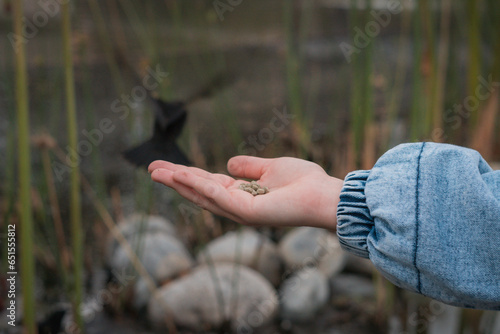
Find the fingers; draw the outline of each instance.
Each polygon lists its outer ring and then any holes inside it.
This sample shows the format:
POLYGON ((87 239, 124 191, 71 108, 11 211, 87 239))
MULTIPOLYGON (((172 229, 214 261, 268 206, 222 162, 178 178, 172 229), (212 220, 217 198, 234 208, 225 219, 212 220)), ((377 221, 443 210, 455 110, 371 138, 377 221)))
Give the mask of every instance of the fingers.
POLYGON ((160 168, 172 170, 174 167, 175 169, 175 164, 171 163, 167 161, 159 160, 157 160, 153 162, 148 166, 148 172, 151 173, 155 170, 160 168))
POLYGON ((157 168, 152 172, 151 176, 153 181, 161 183, 176 190, 180 195, 194 203, 201 206, 202 202, 200 194, 195 191, 187 186, 174 180, 173 175, 175 174, 170 170, 161 168, 157 168))
POLYGON ((151 177, 153 181, 161 183, 167 186, 172 186, 174 181, 173 180, 173 172, 170 170, 162 168, 155 168, 151 173, 151 177))
POLYGON ((218 173, 211 173, 199 168, 193 167, 189 167, 182 165, 172 163, 165 161, 158 160, 150 164, 148 168, 149 173, 151 173, 155 170, 160 168, 169 170, 173 172, 182 170, 186 170, 198 176, 217 181, 226 187, 230 185, 234 180, 234 179, 226 175, 218 173))
POLYGON ((227 166, 229 173, 237 177, 243 178, 258 179, 262 176, 273 159, 260 158, 248 156, 237 156, 229 159, 227 166))
POLYGON ((252 195, 237 189, 229 190, 220 184, 213 180, 208 180, 204 178, 186 171, 179 171, 173 173, 173 178, 175 181, 193 189, 203 197, 199 198, 195 196, 196 204, 217 214, 225 216, 235 221, 240 222, 244 221, 240 217, 247 215, 242 208, 246 206, 242 204, 255 199, 252 195))
POLYGON ((230 201, 229 195, 226 189, 219 183, 213 180, 197 175, 186 170, 181 170, 174 172, 173 179, 177 182, 181 183, 186 186, 193 189, 207 199, 209 202, 221 204, 230 201))
MULTIPOLYGON (((212 197, 217 185, 216 183, 212 181, 207 185, 205 179, 197 177, 193 179, 194 175, 189 173, 191 175, 183 176, 184 172, 180 172, 181 176, 179 177, 180 181, 176 181, 174 178, 174 172, 166 169, 156 168, 151 175, 153 181, 161 183, 172 188, 180 194, 181 196, 197 205, 214 213, 219 215, 226 216, 229 218, 234 220, 235 217, 219 208, 216 202, 212 197), (197 183, 196 187, 204 192, 201 193, 184 183, 186 179, 188 184, 193 184, 197 183)), ((220 189, 216 190, 220 192, 220 189)))
POLYGON ((220 179, 233 181, 235 180, 226 175, 218 174, 212 174, 196 168, 191 169, 184 166, 172 164, 167 162, 159 162, 152 166, 154 170, 151 174, 153 181, 161 183, 174 189, 183 197, 197 205, 214 213, 215 214, 227 217, 237 222, 246 223, 241 217, 249 216, 247 210, 241 210, 246 206, 240 204, 253 200, 253 196, 247 193, 232 187, 230 191, 220 179), (174 169, 156 168, 159 166, 168 167, 174 169))

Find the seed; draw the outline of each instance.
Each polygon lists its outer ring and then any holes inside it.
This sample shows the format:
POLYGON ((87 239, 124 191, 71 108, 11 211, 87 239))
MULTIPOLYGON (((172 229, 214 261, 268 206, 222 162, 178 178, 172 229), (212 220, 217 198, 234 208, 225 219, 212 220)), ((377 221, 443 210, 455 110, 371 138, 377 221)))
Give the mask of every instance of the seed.
POLYGON ((253 180, 249 183, 242 183, 237 187, 240 189, 250 193, 255 196, 265 194, 269 192, 269 188, 260 186, 257 182, 253 180))

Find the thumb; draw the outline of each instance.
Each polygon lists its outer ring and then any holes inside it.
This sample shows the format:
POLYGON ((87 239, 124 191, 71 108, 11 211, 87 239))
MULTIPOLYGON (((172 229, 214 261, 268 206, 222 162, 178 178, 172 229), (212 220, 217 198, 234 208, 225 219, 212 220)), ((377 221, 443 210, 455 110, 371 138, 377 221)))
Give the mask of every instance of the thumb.
POLYGON ((266 170, 273 159, 260 158, 249 156, 237 156, 232 158, 228 161, 227 166, 228 172, 232 175, 236 177, 254 179, 259 179, 266 170))

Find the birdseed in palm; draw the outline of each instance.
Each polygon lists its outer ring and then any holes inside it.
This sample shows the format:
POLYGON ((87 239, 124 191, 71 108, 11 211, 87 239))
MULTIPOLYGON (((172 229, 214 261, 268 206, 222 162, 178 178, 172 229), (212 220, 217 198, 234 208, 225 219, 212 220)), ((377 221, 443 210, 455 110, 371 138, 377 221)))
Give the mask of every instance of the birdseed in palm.
POLYGON ((252 181, 249 183, 243 183, 239 185, 239 189, 250 193, 254 196, 261 195, 265 194, 269 192, 269 188, 260 186, 256 181, 252 181))

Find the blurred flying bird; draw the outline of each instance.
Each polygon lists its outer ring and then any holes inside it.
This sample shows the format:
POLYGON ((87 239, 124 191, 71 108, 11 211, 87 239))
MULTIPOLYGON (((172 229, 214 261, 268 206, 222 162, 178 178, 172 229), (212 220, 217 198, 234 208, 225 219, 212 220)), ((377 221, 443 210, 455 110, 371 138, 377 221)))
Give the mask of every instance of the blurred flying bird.
POLYGON ((176 141, 182 131, 184 125, 187 118, 187 114, 184 103, 180 102, 166 102, 152 97, 155 103, 155 117, 153 135, 149 140, 135 147, 129 149, 123 152, 124 157, 130 162, 139 167, 145 166, 146 167, 152 162, 156 160, 166 160, 178 164, 182 164, 186 165, 190 164, 188 159, 178 146, 176 141))
POLYGON ((169 102, 150 96, 154 103, 154 113, 155 117, 153 133, 152 137, 147 141, 135 147, 129 149, 123 152, 125 158, 133 164, 139 167, 146 167, 152 162, 156 160, 164 160, 178 164, 190 165, 190 161, 177 145, 176 140, 180 135, 187 119, 187 107, 194 102, 200 99, 210 97, 219 89, 228 85, 229 81, 228 75, 219 75, 215 77, 185 100, 169 102))

